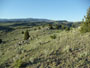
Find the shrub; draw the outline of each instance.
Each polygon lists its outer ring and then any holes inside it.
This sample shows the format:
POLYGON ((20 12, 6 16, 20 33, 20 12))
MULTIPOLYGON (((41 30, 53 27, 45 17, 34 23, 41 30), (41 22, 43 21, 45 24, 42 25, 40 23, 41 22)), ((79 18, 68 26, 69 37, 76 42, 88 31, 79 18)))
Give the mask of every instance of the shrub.
POLYGON ((65 30, 68 31, 71 29, 69 27, 65 27, 65 30))
POLYGON ((49 37, 53 38, 51 39, 56 39, 56 35, 55 34, 49 37))
POLYGON ((61 25, 56 25, 56 29, 61 29, 61 25))
POLYGON ((35 27, 34 30, 37 30, 35 27))
POLYGON ((20 32, 23 34, 24 34, 24 31, 20 32))
POLYGON ((24 40, 28 40, 30 36, 28 30, 26 30, 24 34, 24 40))
POLYGON ((44 26, 46 25, 42 25, 42 28, 46 27, 44 26))
POLYGON ((62 24, 61 29, 64 30, 65 28, 64 24, 63 26, 62 24))
POLYGON ((84 18, 82 22, 80 32, 84 33, 89 32, 90 32, 90 6, 89 9, 88 8, 87 14, 84 18))
POLYGON ((52 24, 49 24, 49 29, 53 29, 53 28, 52 24))
POLYGON ((2 43, 2 39, 0 39, 0 43, 2 43))
POLYGON ((20 59, 16 61, 15 64, 15 68, 20 68, 22 64, 22 60, 20 59))
POLYGON ((41 27, 38 27, 38 29, 41 29, 41 27))

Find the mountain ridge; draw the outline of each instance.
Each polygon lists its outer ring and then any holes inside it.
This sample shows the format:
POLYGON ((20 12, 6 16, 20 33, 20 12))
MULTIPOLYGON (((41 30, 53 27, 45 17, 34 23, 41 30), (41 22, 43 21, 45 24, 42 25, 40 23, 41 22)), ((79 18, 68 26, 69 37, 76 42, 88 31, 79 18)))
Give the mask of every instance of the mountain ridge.
POLYGON ((0 19, 0 22, 69 22, 66 20, 53 20, 40 18, 18 18, 16 19, 0 19))

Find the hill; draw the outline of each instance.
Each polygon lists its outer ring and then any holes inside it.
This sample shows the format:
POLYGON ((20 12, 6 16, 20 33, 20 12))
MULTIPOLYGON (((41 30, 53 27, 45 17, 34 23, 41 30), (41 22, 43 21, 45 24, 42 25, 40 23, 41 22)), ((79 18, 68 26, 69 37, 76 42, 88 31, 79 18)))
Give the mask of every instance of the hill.
MULTIPOLYGON (((43 27, 41 26, 34 26, 30 28, 25 28, 21 26, 23 28, 13 28, 15 29, 9 32, 6 32, 1 30, 0 33, 0 37, 3 41, 4 42, 0 44, 0 68, 32 68, 89 68, 90 66, 90 40, 89 42, 90 36, 90 32, 83 34, 82 35, 79 31, 79 28, 73 28, 72 30, 68 31, 57 29, 52 30, 48 29, 47 30, 47 26, 43 27), (22 31, 26 31, 24 30, 28 30, 30 35, 30 39, 25 41, 23 40, 24 34, 22 34, 22 31), (40 30, 39 28, 40 27, 40 30)), ((8 25, 2 25, 4 26, 11 25, 6 24, 8 25)))

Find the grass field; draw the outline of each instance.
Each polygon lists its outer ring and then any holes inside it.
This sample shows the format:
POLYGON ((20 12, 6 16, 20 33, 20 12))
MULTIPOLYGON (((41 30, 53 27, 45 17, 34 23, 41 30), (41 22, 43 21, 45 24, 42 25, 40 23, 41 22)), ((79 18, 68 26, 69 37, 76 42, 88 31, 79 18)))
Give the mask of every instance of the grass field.
POLYGON ((0 30, 0 37, 3 41, 4 42, 0 44, 0 68, 32 68, 90 68, 90 32, 84 34, 80 33, 79 28, 73 28, 72 30, 68 31, 56 29, 54 30, 47 29, 47 25, 46 27, 39 26, 35 26, 31 27, 23 26, 12 27, 9 25, 13 25, 13 23, 1 24, 0 22, 0 26, 6 27, 10 27, 14 30, 7 32, 3 30, 0 30), (22 31, 26 32, 24 31, 27 30, 28 30, 30 35, 30 39, 25 41, 23 40, 24 36, 24 34, 22 34, 22 31), (52 38, 52 36, 55 36, 55 38, 52 38), (41 27, 39 30, 38 27, 41 27))

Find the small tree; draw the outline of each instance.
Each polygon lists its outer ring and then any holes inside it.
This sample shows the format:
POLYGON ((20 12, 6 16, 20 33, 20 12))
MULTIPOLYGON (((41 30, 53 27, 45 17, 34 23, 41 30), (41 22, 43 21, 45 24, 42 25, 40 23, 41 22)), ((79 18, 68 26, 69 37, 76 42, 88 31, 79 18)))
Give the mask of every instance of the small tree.
POLYGON ((24 40, 28 40, 30 36, 28 30, 26 30, 24 34, 24 40))
POLYGON ((82 25, 81 28, 81 30, 79 30, 83 33, 90 32, 90 6, 87 12, 87 14, 84 18, 81 25, 82 25))

